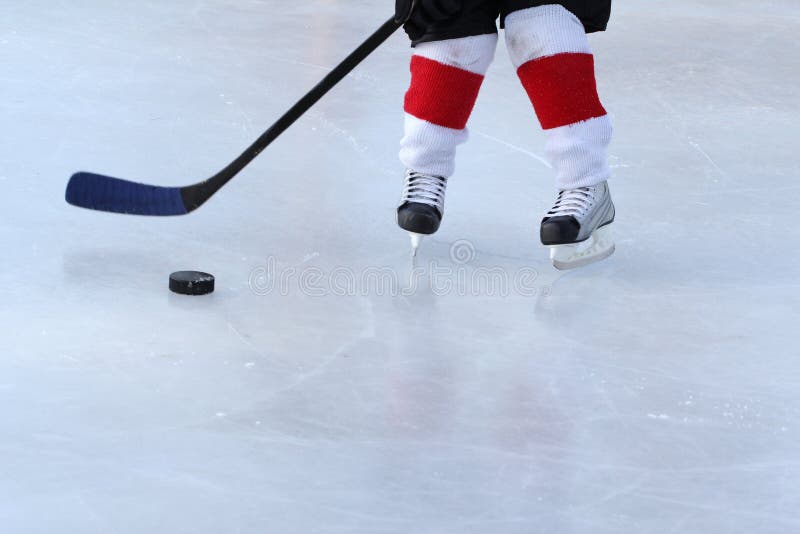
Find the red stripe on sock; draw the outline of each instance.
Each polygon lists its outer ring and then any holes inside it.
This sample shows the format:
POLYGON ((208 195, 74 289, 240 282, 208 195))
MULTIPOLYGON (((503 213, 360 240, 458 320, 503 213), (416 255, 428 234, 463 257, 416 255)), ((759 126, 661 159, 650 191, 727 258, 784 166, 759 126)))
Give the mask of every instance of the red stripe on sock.
POLYGON ((538 119, 545 130, 564 126, 607 115, 598 97, 594 69, 594 59, 591 54, 579 53, 563 53, 530 61, 522 65, 518 70, 518 75, 535 109, 538 119))
POLYGON ((448 65, 423 57, 415 55, 411 61, 411 86, 406 94, 404 108, 406 112, 422 120, 444 127, 461 130, 465 128, 476 101, 484 76, 448 65))

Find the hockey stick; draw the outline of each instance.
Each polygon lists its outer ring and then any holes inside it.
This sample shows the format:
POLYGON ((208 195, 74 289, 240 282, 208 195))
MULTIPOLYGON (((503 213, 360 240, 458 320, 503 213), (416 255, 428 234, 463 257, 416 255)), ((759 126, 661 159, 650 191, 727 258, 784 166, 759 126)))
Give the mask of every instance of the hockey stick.
POLYGON ((225 185, 359 64, 393 34, 404 23, 392 17, 336 67, 317 85, 294 105, 237 158, 221 171, 205 181, 182 187, 166 187, 150 185, 87 172, 78 172, 71 177, 66 190, 66 202, 76 206, 101 211, 128 214, 158 216, 185 215, 197 209, 225 185))

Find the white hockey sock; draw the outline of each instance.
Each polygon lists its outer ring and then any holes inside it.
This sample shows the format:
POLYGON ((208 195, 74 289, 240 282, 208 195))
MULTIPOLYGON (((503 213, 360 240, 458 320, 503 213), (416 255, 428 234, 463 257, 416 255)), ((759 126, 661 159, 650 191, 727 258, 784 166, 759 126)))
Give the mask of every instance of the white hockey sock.
POLYGON ((405 97, 405 134, 401 142, 400 160, 408 169, 447 178, 454 174, 456 147, 467 141, 468 135, 466 125, 475 103, 486 72, 494 58, 498 37, 495 33, 470 37, 423 43, 416 46, 411 62, 411 85, 405 97))
POLYGON ((571 12, 559 5, 547 5, 513 12, 506 19, 506 42, 511 59, 528 94, 547 137, 546 154, 556 171, 556 186, 562 190, 595 185, 609 178, 610 172, 607 161, 607 149, 612 133, 611 122, 597 95, 593 57, 583 25, 571 12))

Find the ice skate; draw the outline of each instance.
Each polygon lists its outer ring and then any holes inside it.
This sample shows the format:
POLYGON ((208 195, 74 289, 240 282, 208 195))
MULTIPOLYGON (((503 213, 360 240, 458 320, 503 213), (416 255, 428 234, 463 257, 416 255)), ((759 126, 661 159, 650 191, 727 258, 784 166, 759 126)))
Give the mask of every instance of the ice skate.
POLYGON ((438 230, 443 216, 446 184, 447 179, 442 177, 408 170, 406 175, 400 203, 397 209, 397 221, 399 226, 410 233, 412 249, 412 256, 415 256, 423 237, 434 233, 438 230))
POLYGON ((615 210, 606 181, 594 186, 560 191, 554 205, 542 220, 540 234, 542 244, 550 247, 551 259, 555 268, 562 270, 577 268, 609 257, 616 249, 610 233, 610 226, 615 216, 615 210))

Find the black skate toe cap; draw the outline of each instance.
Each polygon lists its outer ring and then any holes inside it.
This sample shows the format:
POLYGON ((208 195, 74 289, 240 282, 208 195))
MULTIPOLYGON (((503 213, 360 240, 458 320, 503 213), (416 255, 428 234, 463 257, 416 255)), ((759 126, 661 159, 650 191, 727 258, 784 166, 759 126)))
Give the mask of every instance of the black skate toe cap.
POLYGON ((435 233, 438 229, 440 225, 442 217, 437 208, 426 204, 414 203, 405 203, 397 209, 397 217, 398 225, 405 230, 410 232, 427 235, 435 233))
POLYGON ((580 226, 577 220, 571 216, 557 216, 550 218, 546 218, 541 222, 540 235, 541 241, 543 245, 557 245, 568 244, 576 242, 580 231, 580 226))

